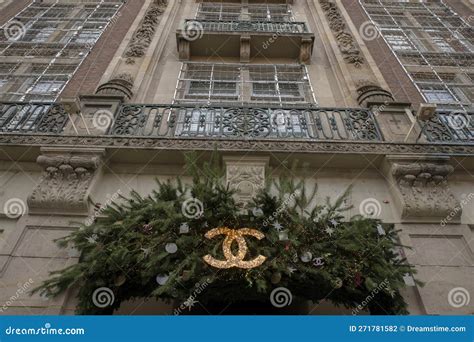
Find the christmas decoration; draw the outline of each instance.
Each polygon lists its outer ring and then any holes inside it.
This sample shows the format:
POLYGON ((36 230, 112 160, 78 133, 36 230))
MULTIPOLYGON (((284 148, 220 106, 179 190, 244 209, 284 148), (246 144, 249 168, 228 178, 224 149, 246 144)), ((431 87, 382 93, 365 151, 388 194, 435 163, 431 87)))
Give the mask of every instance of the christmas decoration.
POLYGON ((177 252, 178 250, 178 246, 174 243, 168 243, 165 245, 165 249, 167 253, 173 254, 177 252))
POLYGON ((311 261, 312 259, 312 253, 307 251, 303 253, 300 257, 301 261, 305 263, 307 263, 311 261))
POLYGON ((182 234, 188 234, 189 232, 189 227, 188 223, 182 223, 179 228, 179 233, 182 234))
POLYGON ((275 285, 289 289, 294 298, 316 302, 324 299, 351 309, 370 296, 369 311, 374 314, 407 314, 405 302, 399 291, 405 286, 404 275, 414 273, 413 268, 395 252, 399 246, 394 225, 384 225, 385 235, 380 235, 377 226, 383 223, 379 220, 357 216, 348 219, 343 215, 347 207, 344 201, 349 192, 333 202, 319 203, 315 200, 315 193, 303 178, 296 180, 283 175, 271 181, 244 209, 235 201, 234 193, 223 180, 224 172, 215 159, 205 163, 199 162, 196 156, 187 156, 192 179, 188 186, 179 181, 158 183, 157 188, 145 197, 135 192, 106 207, 100 218, 88 226, 84 225, 58 242, 63 248, 75 248, 81 255, 77 263, 51 274, 50 278, 34 291, 51 298, 59 295, 71 288, 77 289, 77 313, 82 314, 111 314, 125 301, 138 298, 152 298, 182 303, 188 300, 195 284, 207 284, 199 294, 199 304, 205 306, 217 299, 227 304, 246 301, 268 302, 275 285), (96 288, 107 287, 113 291, 116 300, 110 307, 100 308, 93 304, 92 295, 96 288), (183 206, 191 197, 195 203, 202 203, 200 215, 190 218, 183 206), (323 265, 313 266, 315 257, 320 258, 323 265), (386 284, 380 291, 372 292, 380 284, 386 284), (334 233, 328 234, 326 227, 334 228, 334 233), (271 227, 267 222, 274 222, 278 227, 271 227), (252 207, 261 209, 254 213, 252 207))
POLYGON ((144 224, 141 228, 141 232, 144 234, 148 235, 152 233, 153 231, 153 226, 150 224, 144 224))
POLYGON ((246 269, 254 268, 260 266, 266 260, 265 256, 260 255, 254 259, 249 261, 243 261, 246 255, 248 250, 247 244, 244 238, 245 235, 252 236, 260 240, 264 238, 264 234, 254 229, 245 228, 237 230, 235 230, 224 227, 222 228, 217 228, 210 231, 205 234, 206 238, 211 239, 218 235, 224 234, 226 237, 223 243, 223 253, 226 259, 225 261, 217 260, 209 255, 203 257, 204 261, 213 267, 225 269, 235 267, 246 269), (237 256, 233 254, 231 249, 233 241, 236 241, 238 245, 238 251, 237 256))
POLYGON ((165 285, 169 278, 169 276, 168 275, 164 275, 160 274, 161 275, 156 276, 156 282, 160 285, 165 285))

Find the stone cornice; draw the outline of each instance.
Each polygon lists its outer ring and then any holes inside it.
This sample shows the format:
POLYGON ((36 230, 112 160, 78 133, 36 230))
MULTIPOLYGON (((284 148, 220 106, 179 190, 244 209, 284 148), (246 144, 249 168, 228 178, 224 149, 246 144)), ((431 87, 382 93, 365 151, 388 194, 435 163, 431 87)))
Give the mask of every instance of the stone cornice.
POLYGON ((258 140, 199 138, 178 138, 174 139, 164 138, 101 136, 84 136, 8 134, 0 134, 0 146, 26 146, 30 147, 55 146, 73 146, 110 148, 168 150, 212 150, 217 149, 221 151, 248 151, 271 152, 308 153, 326 154, 330 153, 343 154, 364 154, 379 155, 400 154, 425 155, 474 156, 474 145, 438 144, 412 144, 377 142, 325 141, 291 140, 280 140, 272 139, 258 140))

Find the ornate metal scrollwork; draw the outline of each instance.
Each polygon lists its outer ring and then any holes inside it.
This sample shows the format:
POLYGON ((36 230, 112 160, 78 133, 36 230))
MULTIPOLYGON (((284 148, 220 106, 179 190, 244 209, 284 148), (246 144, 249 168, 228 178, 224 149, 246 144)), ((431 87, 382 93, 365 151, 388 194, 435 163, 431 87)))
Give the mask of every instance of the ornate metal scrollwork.
POLYGON ((268 112, 262 109, 254 108, 232 108, 225 111, 222 116, 223 128, 223 132, 225 136, 244 137, 267 137, 270 133, 270 117, 268 112))
POLYGON ((64 109, 63 105, 59 104, 53 104, 49 110, 43 117, 39 123, 36 130, 39 133, 61 133, 63 130, 68 120, 68 116, 64 109))
POLYGON ((111 135, 137 135, 139 130, 143 125, 147 118, 143 115, 143 107, 139 105, 126 105, 121 107, 110 132, 111 135))

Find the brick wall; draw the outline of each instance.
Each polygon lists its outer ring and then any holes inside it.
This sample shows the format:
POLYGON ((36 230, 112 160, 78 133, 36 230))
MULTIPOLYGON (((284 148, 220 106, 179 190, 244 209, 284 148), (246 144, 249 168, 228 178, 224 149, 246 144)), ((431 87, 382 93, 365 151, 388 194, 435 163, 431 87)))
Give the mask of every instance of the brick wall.
POLYGON ((67 97, 76 96, 80 94, 93 94, 99 83, 101 78, 130 28, 143 5, 146 0, 133 0, 125 2, 117 17, 116 16, 102 35, 88 56, 74 75, 61 94, 61 97, 67 97))
POLYGON ((12 2, 3 9, 0 10, 0 25, 4 24, 13 17, 24 8, 31 3, 31 0, 15 0, 12 2))
POLYGON ((448 5, 456 12, 462 17, 466 20, 470 17, 474 16, 474 15, 473 11, 469 9, 466 5, 459 0, 444 0, 445 4, 448 5))

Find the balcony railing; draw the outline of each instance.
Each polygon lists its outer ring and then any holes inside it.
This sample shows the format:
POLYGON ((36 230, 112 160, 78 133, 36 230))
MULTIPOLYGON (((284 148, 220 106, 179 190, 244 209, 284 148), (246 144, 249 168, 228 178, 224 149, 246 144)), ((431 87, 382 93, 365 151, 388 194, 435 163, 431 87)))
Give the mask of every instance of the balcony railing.
POLYGON ((189 19, 185 21, 184 31, 186 31, 219 32, 258 32, 288 34, 309 33, 307 26, 304 22, 278 22, 256 21, 229 21, 203 20, 189 19))
POLYGON ((64 108, 61 104, 49 103, 19 103, 9 102, 7 103, 0 103, 0 132, 17 133, 21 133, 25 134, 32 133, 42 133, 59 134, 63 132, 69 120, 69 116, 65 113, 64 108))
MULTIPOLYGON (((158 105, 122 104, 114 114, 101 109, 86 116, 85 121, 92 135, 127 136, 135 136, 165 138, 221 138, 230 139, 337 140, 362 141, 383 141, 383 137, 372 112, 366 109, 301 107, 302 108, 263 108, 240 106, 214 106, 198 107, 191 105, 158 105), (110 124, 107 129, 95 130, 97 124, 109 120, 110 124)), ((60 104, 30 103, 1 103, 0 108, 0 132, 26 134, 38 133, 63 134, 71 118, 60 104)))
POLYGON ((470 143, 474 143, 474 112, 453 111, 451 112, 438 112, 436 116, 422 125, 422 133, 426 138, 430 142, 457 143, 459 142, 470 143))
POLYGON ((382 135, 371 112, 364 109, 342 109, 306 108, 294 109, 238 107, 216 107, 170 106, 148 105, 124 105, 120 109, 109 134, 116 135, 128 135, 174 137, 242 138, 248 138, 263 139, 268 138, 326 140, 353 140, 382 141, 382 135))

